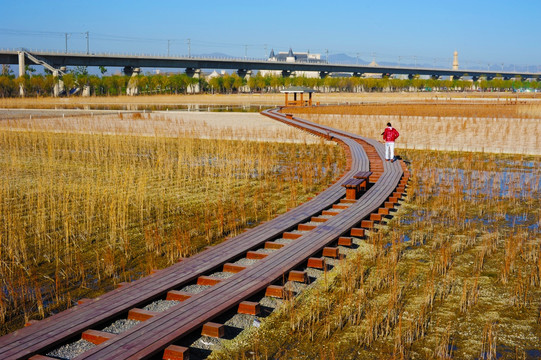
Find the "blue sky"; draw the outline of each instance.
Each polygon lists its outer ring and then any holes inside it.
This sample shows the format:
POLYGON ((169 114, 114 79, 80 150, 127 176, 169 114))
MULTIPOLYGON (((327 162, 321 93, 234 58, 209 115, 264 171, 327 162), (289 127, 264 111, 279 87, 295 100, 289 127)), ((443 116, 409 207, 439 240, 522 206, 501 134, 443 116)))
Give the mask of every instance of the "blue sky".
POLYGON ((461 66, 495 64, 541 66, 541 27, 539 23, 541 1, 487 1, 483 0, 427 1, 322 1, 318 0, 230 1, 139 1, 135 0, 87 1, 25 1, 0 0, 0 48, 65 49, 65 32, 69 33, 68 50, 86 51, 85 31, 89 32, 91 52, 108 52, 166 54, 169 45, 170 55, 184 55, 188 53, 188 39, 190 39, 192 55, 218 52, 238 56, 261 58, 272 49, 285 52, 291 46, 294 50, 325 54, 326 50, 331 54, 344 53, 370 61, 374 55, 377 61, 398 61, 400 56, 402 63, 413 63, 415 57, 419 63, 450 63, 453 51, 458 50, 461 66))

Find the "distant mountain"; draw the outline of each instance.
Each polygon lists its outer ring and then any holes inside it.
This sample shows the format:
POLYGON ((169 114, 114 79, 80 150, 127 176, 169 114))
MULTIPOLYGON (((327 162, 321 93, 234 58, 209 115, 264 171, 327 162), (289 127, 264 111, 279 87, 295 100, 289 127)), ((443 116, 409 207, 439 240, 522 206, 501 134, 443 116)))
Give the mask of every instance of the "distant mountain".
POLYGON ((219 58, 239 58, 234 56, 232 56, 224 53, 216 52, 212 52, 214 53, 200 54, 193 54, 190 56, 195 57, 202 57, 219 58))
MULTIPOLYGON (((350 56, 346 54, 340 53, 342 54, 330 54, 328 58, 329 63, 344 64, 357 64, 365 65, 369 63, 369 61, 367 61, 359 57, 358 59, 355 57, 350 56)), ((326 59, 325 58, 323 54, 322 56, 322 60, 326 59)))

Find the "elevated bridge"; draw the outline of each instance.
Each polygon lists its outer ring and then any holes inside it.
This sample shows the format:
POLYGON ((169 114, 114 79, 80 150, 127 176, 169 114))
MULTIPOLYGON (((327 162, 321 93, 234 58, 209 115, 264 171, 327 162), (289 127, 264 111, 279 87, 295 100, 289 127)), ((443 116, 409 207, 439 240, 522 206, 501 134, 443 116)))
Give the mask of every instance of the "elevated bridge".
POLYGON ((379 66, 344 64, 335 64, 323 62, 289 62, 248 59, 222 58, 187 57, 177 57, 142 55, 99 54, 73 53, 59 53, 42 51, 12 50, 0 50, 0 64, 6 64, 19 65, 19 76, 24 74, 24 63, 26 59, 38 64, 59 69, 69 66, 98 66, 123 67, 127 74, 133 73, 134 69, 147 68, 167 68, 186 69, 187 74, 199 74, 202 69, 212 69, 235 70, 242 76, 249 74, 253 71, 262 70, 282 71, 284 77, 296 71, 305 72, 319 72, 322 77, 332 73, 343 73, 358 76, 365 74, 382 74, 382 76, 403 75, 413 77, 417 75, 430 76, 436 79, 442 77, 447 76, 458 79, 468 76, 476 80, 482 77, 489 80, 498 77, 506 79, 516 78, 529 79, 539 81, 541 73, 529 72, 492 71, 484 70, 462 69, 457 70, 436 68, 379 66))

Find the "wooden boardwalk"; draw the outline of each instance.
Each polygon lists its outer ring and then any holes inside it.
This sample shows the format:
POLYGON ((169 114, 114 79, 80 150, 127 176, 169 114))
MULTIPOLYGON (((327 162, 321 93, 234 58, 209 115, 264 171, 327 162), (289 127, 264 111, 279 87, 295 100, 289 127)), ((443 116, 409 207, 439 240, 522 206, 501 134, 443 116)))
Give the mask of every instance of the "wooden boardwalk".
POLYGON ((157 299, 165 299, 168 292, 196 282, 203 275, 222 270, 223 265, 245 257, 248 252, 262 248, 266 242, 279 238, 286 232, 296 230, 299 224, 305 223, 340 201, 345 195, 343 184, 360 171, 372 170, 375 160, 383 170, 377 176, 377 180, 360 199, 341 212, 282 248, 198 294, 193 295, 179 304, 142 322, 133 328, 117 335, 81 355, 76 359, 128 359, 161 357, 165 348, 175 343, 184 336, 201 328, 203 324, 236 307, 243 301, 263 291, 270 285, 282 279, 289 271, 303 266, 310 257, 320 256, 323 248, 337 241, 339 237, 349 235, 350 229, 357 227, 385 204, 401 182, 404 167, 398 162, 382 162, 383 146, 376 141, 281 114, 276 111, 267 111, 263 114, 318 135, 337 141, 347 149, 349 169, 341 179, 313 199, 276 218, 157 273, 125 285, 98 298, 89 301, 0 338, 0 359, 44 359, 43 355, 62 344, 79 339, 85 330, 98 329, 121 317, 126 317, 130 309, 139 308, 157 299))

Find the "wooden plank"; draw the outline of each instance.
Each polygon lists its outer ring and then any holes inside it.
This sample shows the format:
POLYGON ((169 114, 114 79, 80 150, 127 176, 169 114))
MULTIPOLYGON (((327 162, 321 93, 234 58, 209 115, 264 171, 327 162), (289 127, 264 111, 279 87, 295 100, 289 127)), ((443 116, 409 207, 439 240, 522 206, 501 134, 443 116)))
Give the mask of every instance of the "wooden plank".
POLYGON ((189 348, 175 345, 169 345, 164 351, 164 353, 162 359, 165 360, 189 360, 189 348))
POLYGON ((206 336, 218 338, 222 338, 224 336, 225 332, 225 328, 223 324, 220 324, 212 322, 208 322, 203 325, 203 329, 202 330, 201 335, 206 336))
POLYGON ((258 302, 244 301, 239 304, 238 311, 239 314, 258 315, 260 314, 261 308, 259 303, 258 302))
POLYGON ((115 334, 106 332, 89 329, 89 330, 84 331, 82 334, 82 339, 90 342, 96 345, 98 345, 115 337, 116 336, 115 334))
POLYGON ((232 263, 225 263, 223 266, 223 272, 237 273, 247 268, 245 267, 247 266, 243 266, 232 263))
POLYGON ((324 269, 325 265, 325 259, 321 257, 322 258, 316 258, 312 257, 310 258, 309 258, 307 263, 307 267, 311 268, 324 269))
POLYGON ((307 271, 291 270, 289 273, 288 280, 294 282, 308 283, 308 276, 306 272, 307 271))
POLYGON ((145 321, 159 314, 158 312, 150 311, 142 309, 134 308, 129 311, 127 319, 130 320, 145 321))
POLYGON ((167 293, 166 301, 167 300, 172 301, 170 300, 180 301, 184 301, 188 299, 193 296, 193 295, 194 294, 176 290, 172 290, 167 293))

